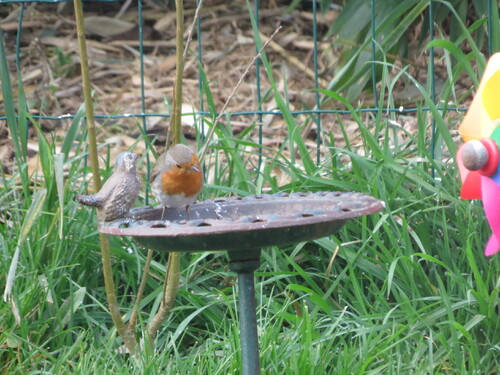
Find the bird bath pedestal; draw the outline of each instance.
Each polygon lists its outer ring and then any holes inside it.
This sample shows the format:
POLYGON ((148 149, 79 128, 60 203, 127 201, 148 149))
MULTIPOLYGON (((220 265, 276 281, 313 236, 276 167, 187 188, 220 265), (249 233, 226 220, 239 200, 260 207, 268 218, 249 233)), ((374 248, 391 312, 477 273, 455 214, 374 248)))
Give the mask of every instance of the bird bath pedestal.
POLYGON ((353 193, 320 192, 316 193, 303 193, 260 195, 214 199, 193 204, 187 213, 185 209, 141 208, 132 210, 129 218, 103 223, 99 226, 99 231, 108 235, 131 236, 138 243, 153 250, 186 252, 224 250, 228 252, 230 269, 238 274, 238 289, 242 367, 242 375, 256 375, 260 373, 254 281, 254 272, 260 266, 260 249, 271 246, 280 246, 325 237, 338 231, 347 220, 375 213, 381 210, 384 206, 383 202, 365 194, 353 193))

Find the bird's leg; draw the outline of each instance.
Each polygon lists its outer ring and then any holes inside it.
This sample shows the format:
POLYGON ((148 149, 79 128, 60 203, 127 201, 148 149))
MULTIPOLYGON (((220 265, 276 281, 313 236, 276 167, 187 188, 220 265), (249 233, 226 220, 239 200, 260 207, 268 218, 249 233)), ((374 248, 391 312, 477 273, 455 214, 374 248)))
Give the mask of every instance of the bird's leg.
POLYGON ((166 208, 166 205, 163 205, 162 213, 161 218, 162 221, 163 219, 166 208))
POLYGON ((189 216, 190 212, 190 205, 186 205, 186 210, 187 220, 191 219, 189 218, 190 214, 189 216))

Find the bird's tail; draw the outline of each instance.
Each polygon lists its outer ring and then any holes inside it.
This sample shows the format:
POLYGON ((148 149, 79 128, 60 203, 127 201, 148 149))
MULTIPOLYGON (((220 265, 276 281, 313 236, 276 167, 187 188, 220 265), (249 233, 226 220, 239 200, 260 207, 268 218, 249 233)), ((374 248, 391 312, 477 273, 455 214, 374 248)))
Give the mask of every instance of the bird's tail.
POLYGON ((102 201, 97 197, 94 195, 78 195, 77 194, 76 199, 79 203, 83 205, 95 207, 99 207, 102 205, 102 201))

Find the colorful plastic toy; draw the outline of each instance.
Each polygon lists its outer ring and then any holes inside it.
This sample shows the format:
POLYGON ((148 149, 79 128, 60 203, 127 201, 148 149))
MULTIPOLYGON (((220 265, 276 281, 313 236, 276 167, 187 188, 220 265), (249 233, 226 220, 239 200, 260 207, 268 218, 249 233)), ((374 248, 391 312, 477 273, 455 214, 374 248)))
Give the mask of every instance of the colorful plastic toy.
POLYGON ((461 199, 482 199, 485 212, 488 222, 493 232, 485 248, 485 255, 490 256, 500 251, 500 170, 499 166, 500 128, 500 52, 490 58, 476 94, 466 115, 459 128, 459 133, 465 142, 457 151, 457 160, 462 181, 461 199))

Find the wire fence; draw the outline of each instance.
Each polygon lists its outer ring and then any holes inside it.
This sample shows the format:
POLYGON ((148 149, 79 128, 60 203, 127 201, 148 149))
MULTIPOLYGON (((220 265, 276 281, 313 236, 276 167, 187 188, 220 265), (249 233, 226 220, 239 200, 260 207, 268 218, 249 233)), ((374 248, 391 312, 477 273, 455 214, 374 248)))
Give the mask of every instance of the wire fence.
MULTIPOLYGON (((396 6, 398 2, 369 0, 370 22, 366 42, 354 47, 361 51, 349 69, 352 71, 361 67, 369 69, 369 83, 364 82, 356 91, 364 93, 364 100, 354 99, 362 103, 356 110, 362 113, 377 113, 381 111, 387 114, 411 114, 420 111, 429 111, 429 106, 424 103, 421 107, 397 105, 386 100, 380 92, 380 68, 387 65, 389 53, 383 47, 386 38, 392 35, 384 28, 388 21, 380 11, 391 5, 396 6), (370 56, 364 60, 359 59, 362 54, 370 56), (366 99, 371 86, 371 100, 366 99)), ((320 54, 324 52, 322 45, 336 35, 328 33, 332 27, 323 20, 325 12, 332 9, 336 10, 333 5, 324 1, 320 3, 314 0, 310 2, 291 2, 295 4, 306 4, 307 8, 305 12, 311 25, 312 48, 311 59, 304 63, 313 72, 311 84, 301 89, 313 93, 313 101, 302 107, 296 107, 290 112, 294 116, 308 115, 316 128, 316 139, 318 150, 322 141, 324 117, 330 115, 348 115, 353 112, 345 108, 326 108, 320 89, 338 90, 346 90, 346 86, 357 85, 361 77, 351 73, 358 82, 346 79, 342 88, 337 77, 327 80, 327 86, 323 85, 320 69, 320 54)), ((152 118, 170 118, 166 104, 165 111, 152 110, 148 104, 147 82, 149 78, 145 68, 149 54, 158 52, 158 47, 152 47, 144 28, 144 17, 145 5, 149 10, 151 3, 138 2, 134 4, 137 10, 136 33, 140 95, 140 111, 116 113, 104 113, 97 108, 95 118, 107 121, 123 119, 138 119, 146 130, 146 120, 152 118)), ((32 0, 28 1, 8 0, 0 0, 0 14, 9 14, 0 26, 5 31, 10 31, 5 43, 12 45, 15 57, 15 67, 21 71, 23 55, 29 53, 27 48, 22 48, 23 35, 32 26, 24 24, 26 9, 35 5, 39 7, 52 6, 66 2, 68 0, 32 0), (17 11, 17 21, 12 17, 14 9, 17 11)), ((263 142, 262 128, 264 116, 281 116, 280 111, 263 105, 269 99, 261 73, 261 62, 257 59, 255 73, 251 78, 255 81, 254 99, 251 108, 228 111, 227 115, 236 118, 247 117, 256 118, 259 125, 259 143, 263 142)), ((420 35, 427 35, 427 41, 432 42, 437 35, 443 35, 443 9, 449 12, 449 18, 454 18, 453 4, 440 1, 412 1, 414 7, 424 11, 428 21, 420 23, 422 28, 429 28, 420 35), (440 8, 438 20, 436 7, 440 8)), ((428 55, 425 64, 428 76, 426 89, 438 110, 447 111, 465 111, 466 107, 450 106, 439 101, 436 86, 436 63, 442 60, 442 55, 436 57, 435 46, 428 48, 428 55)), ((485 30, 487 50, 482 52, 491 55, 495 49, 494 33, 498 26, 498 11, 496 1, 490 0, 481 9, 486 12, 479 27, 485 30)), ((205 46, 204 26, 206 17, 199 17, 196 21, 194 40, 196 45, 195 54, 201 66, 206 62, 210 53, 205 46)), ((57 113, 56 107, 51 114, 30 106, 33 119, 59 121, 75 118, 76 113, 57 113)), ((191 81, 197 82, 199 95, 195 114, 200 118, 208 114, 200 68, 197 77, 191 81)), ((254 16, 260 29, 263 23, 261 15, 266 9, 258 0, 252 3, 254 16)), ((113 1, 107 0, 85 1, 86 5, 100 3, 103 10, 113 1)), ((402 22, 408 19, 414 8, 410 8, 400 14, 402 22)), ((94 85, 100 86, 100 78, 91 77, 94 85)), ((199 4, 199 0, 195 3, 185 5, 193 9, 199 4)), ((6 120, 6 116, 0 112, 0 120, 6 120)), ((245 4, 241 2, 242 15, 245 11, 245 4)), ((171 10, 161 12, 174 14, 171 10)), ((354 18, 351 23, 358 23, 354 18)), ((113 46, 119 45, 119 40, 113 46)), ((471 1, 475 5, 479 2, 471 1)), ((26 38, 30 38, 29 32, 26 38)))

